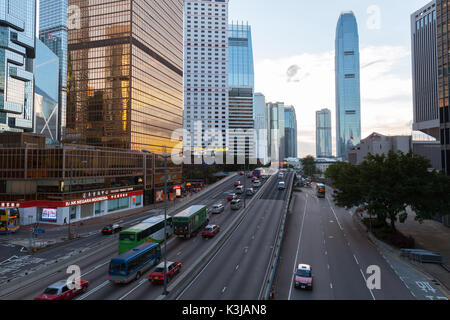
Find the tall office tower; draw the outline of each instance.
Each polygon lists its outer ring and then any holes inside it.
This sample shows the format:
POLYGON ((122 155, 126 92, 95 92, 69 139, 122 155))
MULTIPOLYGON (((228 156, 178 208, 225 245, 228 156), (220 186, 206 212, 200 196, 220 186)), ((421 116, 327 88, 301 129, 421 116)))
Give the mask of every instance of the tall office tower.
POLYGON ((360 144, 361 136, 360 69, 359 39, 357 22, 353 12, 343 12, 340 17, 337 25, 335 49, 336 87, 337 151, 337 157, 347 161, 348 158, 348 147, 360 144))
POLYGON ((231 24, 228 29, 229 45, 229 74, 228 78, 229 92, 229 149, 235 155, 240 155, 255 162, 256 154, 254 123, 253 113, 254 97, 254 71, 251 28, 249 25, 239 24, 231 24))
POLYGON ((297 127, 297 121, 295 109, 293 106, 286 106, 284 111, 285 125, 285 158, 298 158, 298 148, 297 127))
POLYGON ((331 112, 329 109, 323 109, 316 112, 316 158, 327 158, 332 157, 332 133, 331 112))
POLYGON ((269 140, 270 134, 269 136, 270 125, 269 114, 264 94, 259 93, 255 93, 254 98, 254 126, 256 134, 256 139, 255 143, 256 149, 256 156, 263 166, 270 162, 269 155, 270 144, 269 140))
POLYGON ((81 28, 69 28, 68 84, 67 129, 65 141, 96 146, 136 150, 147 150, 154 153, 171 153, 174 147, 181 152, 180 141, 171 140, 174 131, 182 128, 183 110, 183 0, 158 0, 142 1, 136 0, 104 1, 70 0, 68 5, 77 5, 80 9, 81 28))
POLYGON ((59 57, 59 75, 58 114, 58 133, 57 140, 62 140, 65 134, 66 128, 67 89, 67 71, 68 37, 68 0, 40 0, 39 21, 39 39, 59 57))
POLYGON ((281 101, 276 103, 268 103, 267 106, 269 111, 270 123, 270 158, 273 165, 280 164, 284 161, 285 157, 285 118, 284 113, 285 105, 281 101))
MULTIPOLYGON (((436 1, 434 0, 411 15, 412 72, 413 88, 413 112, 414 116, 413 126, 413 130, 422 132, 435 138, 438 142, 424 144, 420 142, 413 141, 413 151, 430 159, 434 166, 440 170, 445 162, 445 158, 441 151, 441 146, 439 142, 441 139, 441 120, 440 106, 444 105, 444 100, 440 98, 440 92, 443 92, 440 83, 444 78, 441 69, 439 69, 438 52, 438 42, 437 38, 438 30, 436 1)), ((439 58, 443 54, 439 51, 439 58)))
POLYGON ((35 78, 34 113, 34 133, 46 135, 46 144, 50 145, 59 143, 58 136, 58 108, 59 110, 58 100, 60 91, 59 86, 60 77, 58 76, 60 66, 58 57, 41 41, 37 38, 36 43, 36 53, 34 74, 35 78))
POLYGON ((227 130, 229 126, 228 97, 228 38, 227 34, 228 20, 228 0, 199 0, 195 1, 185 1, 184 8, 185 12, 184 39, 185 74, 184 79, 185 92, 184 129, 190 132, 190 136, 184 135, 184 147, 193 151, 203 150, 205 147, 217 150, 226 150, 228 141, 227 130))
POLYGON ((2 0, 0 3, 0 32, 1 36, 0 49, 0 132, 4 131, 19 132, 32 132, 33 128, 34 109, 33 104, 34 85, 33 70, 33 66, 35 55, 36 0, 2 0))

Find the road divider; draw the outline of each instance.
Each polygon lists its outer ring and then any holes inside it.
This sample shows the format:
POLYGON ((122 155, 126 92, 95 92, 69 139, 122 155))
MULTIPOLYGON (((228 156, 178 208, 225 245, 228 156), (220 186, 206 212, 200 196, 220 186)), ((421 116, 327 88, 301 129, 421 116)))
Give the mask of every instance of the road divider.
POLYGON ((178 298, 192 282, 210 262, 212 258, 216 255, 225 243, 232 235, 235 230, 240 224, 246 216, 249 210, 251 209, 254 202, 261 198, 267 188, 271 185, 272 181, 276 178, 276 174, 273 174, 258 191, 249 202, 245 209, 233 220, 226 230, 217 237, 214 244, 200 256, 200 258, 195 262, 173 283, 168 288, 168 295, 162 295, 157 298, 157 300, 174 300, 178 298))

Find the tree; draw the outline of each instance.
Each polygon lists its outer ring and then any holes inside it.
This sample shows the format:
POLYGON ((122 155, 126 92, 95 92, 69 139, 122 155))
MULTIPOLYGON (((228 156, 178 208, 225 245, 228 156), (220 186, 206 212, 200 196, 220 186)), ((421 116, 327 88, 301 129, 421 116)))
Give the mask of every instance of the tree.
POLYGON ((407 154, 391 152, 387 155, 368 155, 366 159, 361 165, 357 166, 346 163, 338 163, 330 166, 325 175, 331 179, 336 190, 334 195, 334 199, 338 205, 349 209, 356 206, 364 206, 369 214, 376 217, 379 222, 385 223, 389 220, 392 231, 396 231, 395 225, 397 221, 404 223, 407 218, 406 208, 410 206, 417 214, 417 220, 421 221, 436 213, 448 214, 450 206, 449 193, 450 183, 448 178, 434 171, 429 171, 431 164, 426 158, 412 153, 407 154))
POLYGON ((315 158, 312 156, 307 156, 306 158, 302 159, 303 173, 308 176, 311 177, 315 174, 316 174, 318 170, 317 170, 315 158))

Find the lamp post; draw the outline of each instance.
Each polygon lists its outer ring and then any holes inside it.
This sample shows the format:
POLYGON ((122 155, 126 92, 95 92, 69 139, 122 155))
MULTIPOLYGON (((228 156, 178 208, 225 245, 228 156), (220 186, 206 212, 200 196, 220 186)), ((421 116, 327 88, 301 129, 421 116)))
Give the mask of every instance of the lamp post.
MULTIPOLYGON (((168 179, 167 166, 167 159, 170 155, 167 155, 166 148, 165 148, 164 155, 161 156, 164 158, 164 171, 165 175, 164 188, 164 204, 165 202, 164 211, 164 254, 163 252, 164 258, 164 288, 163 295, 167 295, 168 294, 167 287, 167 205, 168 207, 167 200, 168 196, 167 191, 167 183, 168 179)), ((151 152, 143 148, 142 152, 151 154, 151 152)))
MULTIPOLYGON (((73 170, 73 157, 72 155, 71 162, 71 171, 70 180, 69 191, 70 197, 72 194, 72 188, 73 170)), ((70 210, 71 206, 69 208, 69 215, 68 232, 68 239, 71 240, 72 240, 71 235, 71 214, 70 210)), ((85 161, 81 161, 81 164, 86 164, 89 162, 84 160, 85 161)))

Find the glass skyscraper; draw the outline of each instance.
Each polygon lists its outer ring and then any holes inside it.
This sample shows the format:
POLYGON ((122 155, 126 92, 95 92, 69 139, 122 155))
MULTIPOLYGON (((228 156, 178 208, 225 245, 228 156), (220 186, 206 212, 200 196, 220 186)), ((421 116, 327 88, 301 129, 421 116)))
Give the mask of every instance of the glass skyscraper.
POLYGON ((58 143, 58 99, 60 91, 59 90, 59 59, 44 43, 37 39, 36 44, 36 54, 34 76, 35 74, 34 125, 34 132, 38 134, 42 134, 46 136, 46 144, 54 144, 58 143))
POLYGON ((297 122, 295 108, 292 106, 288 106, 284 108, 285 128, 285 158, 298 158, 297 129, 297 122))
POLYGON ((36 4, 36 0, 2 0, 0 3, 0 131, 25 132, 31 132, 33 128, 34 109, 33 104, 34 85, 33 66, 35 55, 36 4))
POLYGON ((256 155, 254 128, 253 110, 254 100, 254 69, 252 43, 251 28, 248 24, 233 24, 228 26, 229 50, 229 73, 228 77, 229 95, 229 122, 230 136, 229 147, 234 154, 241 154, 245 152, 245 157, 254 159, 256 155))
POLYGON ((40 0, 39 25, 39 39, 59 57, 59 75, 58 114, 58 135, 57 139, 60 140, 64 137, 66 129, 67 88, 67 71, 68 37, 68 0, 40 0))
POLYGON ((317 158, 325 158, 332 157, 332 132, 331 115, 331 111, 328 109, 323 109, 316 112, 316 154, 317 158))
POLYGON ((269 103, 267 104, 270 120, 270 139, 270 149, 269 149, 272 165, 281 164, 285 158, 285 117, 284 112, 285 106, 283 102, 279 102, 275 103, 269 103))
POLYGON ((360 63, 359 42, 358 27, 355 15, 351 11, 342 13, 337 24, 335 50, 336 93, 337 145, 337 157, 347 161, 348 157, 348 147, 358 145, 361 139, 361 109, 360 86, 360 63))

